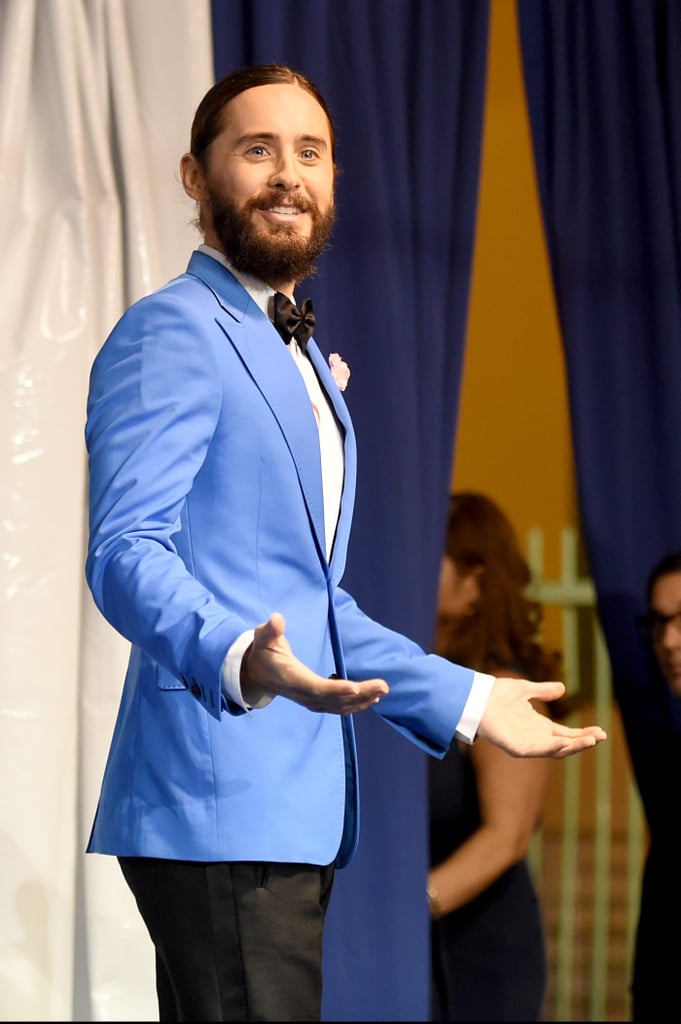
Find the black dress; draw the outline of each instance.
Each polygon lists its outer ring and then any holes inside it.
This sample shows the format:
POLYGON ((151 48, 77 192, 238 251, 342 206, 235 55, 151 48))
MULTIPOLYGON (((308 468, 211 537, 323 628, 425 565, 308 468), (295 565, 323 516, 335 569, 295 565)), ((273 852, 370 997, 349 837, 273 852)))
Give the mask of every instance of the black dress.
MULTIPOLYGON (((541 909, 527 863, 523 861, 511 867, 490 886, 467 904, 431 923, 432 987, 432 1020, 453 1022, 480 1021, 540 1021, 547 977, 546 949, 541 909)), ((441 863, 478 827, 480 818, 474 769, 470 758, 455 741, 443 760, 429 759, 430 843, 430 866, 441 863)))
POLYGON ((637 1024, 681 1022, 681 983, 679 979, 680 961, 677 937, 681 915, 681 868, 679 862, 679 826, 673 793, 681 773, 681 698, 666 692, 663 724, 650 725, 645 741, 639 744, 636 760, 639 765, 638 779, 648 824, 650 841, 643 874, 633 965, 632 1004, 632 1020, 637 1024))

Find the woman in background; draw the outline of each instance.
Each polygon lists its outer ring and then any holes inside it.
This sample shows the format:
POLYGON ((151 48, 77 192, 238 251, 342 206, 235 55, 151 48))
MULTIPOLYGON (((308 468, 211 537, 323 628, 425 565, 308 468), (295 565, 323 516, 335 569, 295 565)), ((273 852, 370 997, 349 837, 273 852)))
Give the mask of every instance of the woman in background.
MULTIPOLYGON (((540 1021, 547 975, 542 913, 526 859, 531 838, 540 825, 551 765, 547 759, 516 759, 479 738, 472 747, 454 743, 444 760, 429 759, 430 843, 429 901, 432 921, 432 1020, 437 1021, 540 1021)), ((466 491, 451 496, 440 580, 435 651, 442 656, 489 674, 544 679, 559 679, 560 655, 547 653, 541 641, 542 607, 526 595, 531 576, 513 527, 503 511, 485 495, 466 491)))

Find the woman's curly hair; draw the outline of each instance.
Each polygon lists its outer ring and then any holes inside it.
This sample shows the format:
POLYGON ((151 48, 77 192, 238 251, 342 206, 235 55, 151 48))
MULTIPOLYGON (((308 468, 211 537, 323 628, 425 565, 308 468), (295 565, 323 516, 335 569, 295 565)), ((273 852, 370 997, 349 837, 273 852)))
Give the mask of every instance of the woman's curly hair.
POLYGON ((480 577, 481 599, 475 611, 465 619, 439 624, 437 653, 479 671, 502 676, 504 670, 514 670, 534 680, 553 680, 561 678, 561 653, 547 651, 542 640, 543 610, 541 604, 528 595, 531 571, 521 551, 513 525, 499 506, 487 496, 470 490, 451 494, 444 550, 462 574, 478 567, 483 569, 480 577))

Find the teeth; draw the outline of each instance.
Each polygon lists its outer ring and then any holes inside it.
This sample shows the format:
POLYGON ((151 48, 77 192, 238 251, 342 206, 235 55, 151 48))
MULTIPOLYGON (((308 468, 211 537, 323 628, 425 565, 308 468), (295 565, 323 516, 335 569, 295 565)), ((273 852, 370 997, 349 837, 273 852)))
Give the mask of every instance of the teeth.
POLYGON ((286 206, 284 207, 274 207, 270 208, 271 212, 283 215, 294 215, 300 212, 298 208, 290 207, 286 206))

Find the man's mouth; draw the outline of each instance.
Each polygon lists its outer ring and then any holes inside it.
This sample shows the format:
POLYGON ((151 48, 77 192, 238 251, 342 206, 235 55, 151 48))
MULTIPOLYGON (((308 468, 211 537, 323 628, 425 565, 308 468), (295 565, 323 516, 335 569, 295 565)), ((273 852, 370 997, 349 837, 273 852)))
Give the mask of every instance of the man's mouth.
POLYGON ((300 207, 294 206, 275 206, 271 207, 267 207, 266 212, 284 216, 295 216, 304 212, 300 207))
POLYGON ((681 679, 681 661, 678 659, 665 659, 663 665, 663 671, 666 676, 681 679))

